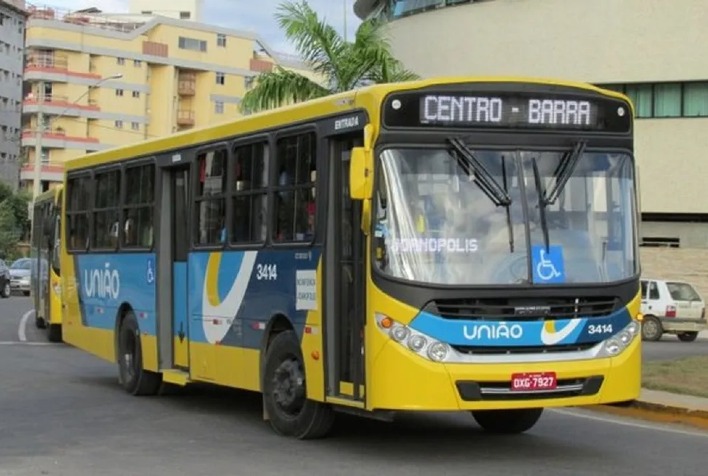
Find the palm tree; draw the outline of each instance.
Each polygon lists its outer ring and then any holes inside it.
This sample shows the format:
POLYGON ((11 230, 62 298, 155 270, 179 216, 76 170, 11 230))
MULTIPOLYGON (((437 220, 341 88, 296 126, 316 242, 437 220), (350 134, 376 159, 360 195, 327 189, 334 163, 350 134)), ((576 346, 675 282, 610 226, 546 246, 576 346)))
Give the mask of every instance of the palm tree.
POLYGON ((405 69, 391 53, 389 44, 382 35, 382 21, 371 19, 363 22, 357 30, 354 42, 348 42, 330 25, 321 20, 305 1, 287 2, 279 6, 276 17, 287 38, 292 42, 300 55, 316 75, 324 79, 322 85, 305 76, 278 66, 270 72, 259 74, 255 86, 245 94, 240 107, 245 113, 278 107, 290 103, 299 102, 351 90, 368 84, 404 81, 418 79, 417 75, 405 69))

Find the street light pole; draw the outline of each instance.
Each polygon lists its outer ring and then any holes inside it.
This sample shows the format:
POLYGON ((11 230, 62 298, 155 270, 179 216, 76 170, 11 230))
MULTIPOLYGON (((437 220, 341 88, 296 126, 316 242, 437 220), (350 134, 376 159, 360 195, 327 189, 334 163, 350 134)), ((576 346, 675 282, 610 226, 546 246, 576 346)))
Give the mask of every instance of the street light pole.
MULTIPOLYGON (((43 137, 45 130, 43 105, 45 101, 45 84, 43 81, 39 83, 37 123, 35 144, 34 151, 34 168, 33 191, 33 202, 40 193, 41 187, 41 175, 43 147, 43 137)), ((89 93, 91 89, 100 86, 103 82, 122 78, 123 74, 117 74, 98 80, 95 84, 89 85, 86 91, 78 97, 58 115, 53 120, 57 120, 64 116, 73 105, 89 93)))

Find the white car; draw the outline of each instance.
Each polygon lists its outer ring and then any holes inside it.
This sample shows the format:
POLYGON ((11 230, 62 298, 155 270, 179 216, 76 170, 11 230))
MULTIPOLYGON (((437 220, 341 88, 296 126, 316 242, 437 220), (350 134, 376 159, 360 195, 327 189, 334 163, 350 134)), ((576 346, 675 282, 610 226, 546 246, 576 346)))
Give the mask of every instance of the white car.
POLYGON ((653 341, 659 340, 664 333, 676 334, 679 340, 686 342, 694 341, 700 332, 708 329, 705 314, 705 301, 690 283, 680 281, 651 279, 641 279, 642 300, 641 305, 641 312, 644 316, 642 326, 642 340, 653 341))

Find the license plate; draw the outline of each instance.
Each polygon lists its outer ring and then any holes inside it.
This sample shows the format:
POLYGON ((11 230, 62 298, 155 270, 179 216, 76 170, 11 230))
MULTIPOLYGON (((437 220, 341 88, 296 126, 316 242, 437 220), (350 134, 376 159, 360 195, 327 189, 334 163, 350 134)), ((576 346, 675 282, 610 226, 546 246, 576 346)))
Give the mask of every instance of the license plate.
POLYGON ((557 380, 555 372, 541 372, 539 373, 516 373, 511 375, 511 391, 537 391, 552 390, 557 387, 557 380))

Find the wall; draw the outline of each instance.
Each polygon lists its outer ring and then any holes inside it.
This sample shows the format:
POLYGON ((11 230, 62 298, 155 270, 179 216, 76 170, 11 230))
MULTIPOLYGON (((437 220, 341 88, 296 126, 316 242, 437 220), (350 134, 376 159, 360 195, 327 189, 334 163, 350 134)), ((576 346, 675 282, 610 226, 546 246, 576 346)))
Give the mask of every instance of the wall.
POLYGON ((708 255, 708 249, 690 249, 642 247, 640 251, 642 269, 642 277, 661 279, 673 279, 687 281, 693 284, 704 299, 708 300, 708 255))

